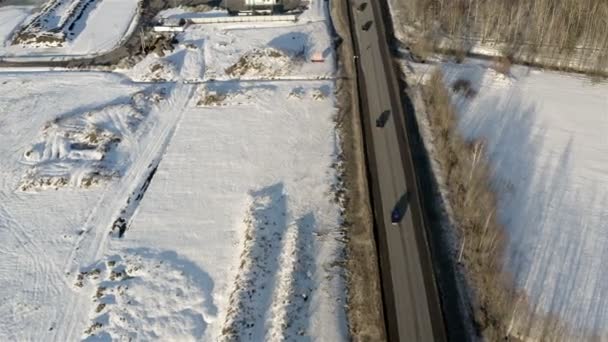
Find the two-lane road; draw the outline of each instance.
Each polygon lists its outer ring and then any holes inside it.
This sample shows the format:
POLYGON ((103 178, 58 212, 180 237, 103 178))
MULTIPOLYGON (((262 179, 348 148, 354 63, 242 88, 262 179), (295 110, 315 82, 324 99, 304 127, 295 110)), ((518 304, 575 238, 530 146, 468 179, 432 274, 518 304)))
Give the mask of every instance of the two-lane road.
POLYGON ((407 136, 397 79, 389 51, 382 19, 382 13, 378 0, 350 0, 351 26, 358 63, 358 71, 368 166, 371 178, 372 198, 378 241, 388 341, 446 341, 446 336, 437 288, 435 282, 422 211, 419 199, 419 190, 407 136), (397 223, 392 222, 395 209, 402 214, 397 223))

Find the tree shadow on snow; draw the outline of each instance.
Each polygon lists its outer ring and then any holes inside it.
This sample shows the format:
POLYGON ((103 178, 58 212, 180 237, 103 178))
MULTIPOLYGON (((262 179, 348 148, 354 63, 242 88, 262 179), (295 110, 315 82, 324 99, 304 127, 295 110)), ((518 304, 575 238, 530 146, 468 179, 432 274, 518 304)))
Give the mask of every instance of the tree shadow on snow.
POLYGON ((306 335, 310 325, 310 311, 312 296, 316 289, 315 286, 314 277, 316 270, 313 234, 317 227, 317 223, 313 213, 308 213, 298 219, 295 226, 296 232, 294 267, 290 286, 291 290, 290 297, 286 310, 287 313, 288 327, 282 336, 284 340, 307 341, 312 341, 311 337, 306 335))
POLYGON ((241 257, 240 269, 235 281, 236 287, 230 297, 230 307, 223 333, 237 340, 263 340, 265 331, 265 321, 266 313, 270 310, 278 270, 281 247, 287 227, 287 202, 283 184, 279 183, 251 192, 252 203, 249 210, 249 216, 246 220, 247 226, 244 247, 241 257))
MULTIPOLYGON (((520 333, 533 334, 547 328, 546 324, 533 319, 549 315, 562 322, 551 323, 557 328, 565 322, 582 338, 589 337, 589 329, 602 330, 608 321, 608 274, 597 260, 606 260, 608 236, 597 232, 608 232, 608 209, 603 209, 602 214, 592 213, 591 208, 602 208, 608 200, 608 194, 599 183, 591 193, 588 188, 578 184, 574 161, 575 137, 571 134, 566 139, 548 140, 560 134, 555 128, 549 133, 549 126, 538 117, 537 106, 542 104, 526 100, 519 85, 508 84, 509 80, 485 77, 485 67, 478 65, 473 73, 470 66, 446 72, 446 79, 453 80, 468 77, 475 87, 501 87, 499 96, 483 98, 477 101, 455 100, 461 114, 458 127, 467 139, 483 138, 491 167, 493 186, 498 196, 498 216, 506 231, 505 270, 513 275, 517 286, 524 289, 532 311, 541 316, 519 318, 520 333), (594 301, 587 300, 589 293, 593 294, 594 301)), ((515 71, 521 77, 527 77, 520 69, 515 71)))
POLYGON ((309 341, 308 331, 310 323, 310 311, 312 298, 316 290, 315 276, 316 270, 314 233, 317 227, 317 223, 313 213, 307 213, 289 224, 287 209, 287 197, 281 182, 250 193, 252 200, 248 216, 245 221, 247 225, 243 252, 241 256, 241 265, 235 281, 235 289, 230 298, 230 305, 225 326, 222 330, 225 337, 231 340, 250 340, 255 341, 267 339, 309 341))

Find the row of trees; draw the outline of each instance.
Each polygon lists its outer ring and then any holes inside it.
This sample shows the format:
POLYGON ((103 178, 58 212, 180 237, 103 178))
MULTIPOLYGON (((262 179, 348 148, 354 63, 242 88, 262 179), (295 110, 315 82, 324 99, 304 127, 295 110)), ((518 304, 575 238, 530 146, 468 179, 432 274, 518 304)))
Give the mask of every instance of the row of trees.
POLYGON ((571 52, 575 50, 608 50, 608 0, 400 0, 405 15, 408 21, 427 34, 442 34, 452 37, 477 38, 483 41, 491 40, 518 48, 524 46, 532 50, 543 48, 556 49, 561 52, 571 52))

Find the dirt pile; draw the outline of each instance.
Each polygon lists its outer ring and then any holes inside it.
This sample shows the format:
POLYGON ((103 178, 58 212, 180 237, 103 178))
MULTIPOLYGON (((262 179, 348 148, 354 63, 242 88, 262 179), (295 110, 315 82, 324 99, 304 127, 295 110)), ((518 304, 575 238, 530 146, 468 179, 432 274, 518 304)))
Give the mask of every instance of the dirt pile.
POLYGON ((296 63, 295 56, 290 56, 279 50, 272 48, 258 49, 256 48, 242 55, 237 62, 229 67, 225 69, 226 74, 233 77, 257 76, 266 77, 275 77, 284 75, 288 73, 296 63))

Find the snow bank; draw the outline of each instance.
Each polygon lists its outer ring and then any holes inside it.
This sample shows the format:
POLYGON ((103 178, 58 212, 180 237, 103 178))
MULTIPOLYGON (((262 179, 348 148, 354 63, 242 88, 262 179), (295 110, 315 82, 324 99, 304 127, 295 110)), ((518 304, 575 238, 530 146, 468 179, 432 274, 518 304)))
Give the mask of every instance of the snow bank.
POLYGON ((571 332, 578 338, 588 338, 594 334, 604 337, 608 336, 608 274, 605 262, 608 239, 608 210, 605 205, 608 195, 608 149, 605 136, 608 129, 608 84, 591 84, 587 78, 574 75, 538 71, 522 67, 513 67, 509 76, 502 75, 480 62, 471 62, 461 65, 447 64, 443 67, 448 86, 460 79, 470 80, 477 95, 456 100, 461 114, 459 127, 467 138, 484 138, 493 169, 496 188, 500 196, 500 217, 508 231, 508 242, 506 266, 516 277, 518 285, 525 290, 533 307, 540 313, 555 315, 570 327, 571 332))

